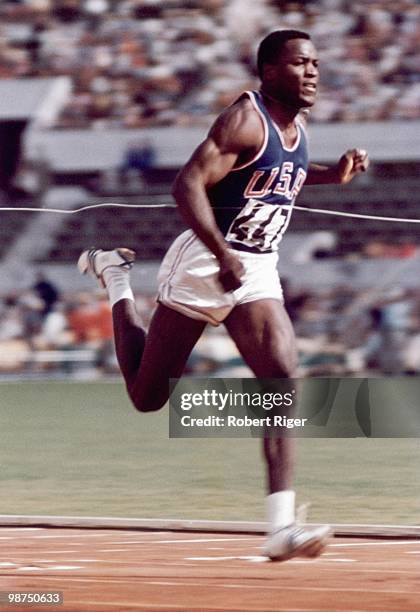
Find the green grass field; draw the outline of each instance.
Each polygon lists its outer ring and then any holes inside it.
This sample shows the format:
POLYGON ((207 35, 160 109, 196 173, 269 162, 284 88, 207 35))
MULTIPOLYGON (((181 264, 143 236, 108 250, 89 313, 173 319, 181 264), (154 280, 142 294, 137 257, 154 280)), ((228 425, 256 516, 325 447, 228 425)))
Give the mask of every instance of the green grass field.
MULTIPOLYGON (((137 414, 127 400, 123 386, 119 383, 25 382, 0 384, 0 514, 23 514, 166 518, 245 520, 264 520, 264 469, 258 439, 168 439, 168 410, 153 414, 137 414)), ((303 439, 298 442, 299 454, 296 482, 299 502, 312 501, 309 520, 334 522, 420 524, 420 440, 407 439, 303 439)))

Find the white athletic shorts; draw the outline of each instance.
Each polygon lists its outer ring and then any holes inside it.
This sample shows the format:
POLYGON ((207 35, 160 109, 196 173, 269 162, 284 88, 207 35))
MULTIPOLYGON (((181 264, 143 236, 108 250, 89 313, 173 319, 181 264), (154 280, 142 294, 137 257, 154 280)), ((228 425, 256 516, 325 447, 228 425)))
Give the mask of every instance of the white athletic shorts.
POLYGON ((192 230, 187 230, 176 239, 169 249, 162 262, 158 275, 158 301, 163 304, 189 317, 207 322, 217 326, 226 318, 236 305, 267 298, 279 299, 283 303, 283 294, 277 270, 278 253, 257 254, 235 250, 234 252, 242 262, 245 268, 245 275, 241 287, 231 292, 224 292, 218 280, 219 265, 217 259, 212 253, 199 239, 192 230))

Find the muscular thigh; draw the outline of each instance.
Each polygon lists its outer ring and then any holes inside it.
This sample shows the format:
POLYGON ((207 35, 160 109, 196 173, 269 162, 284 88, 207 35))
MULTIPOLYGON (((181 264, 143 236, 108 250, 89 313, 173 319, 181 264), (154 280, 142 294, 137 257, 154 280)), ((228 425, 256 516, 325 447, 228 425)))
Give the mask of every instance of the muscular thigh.
POLYGON ((196 342, 201 335, 206 323, 201 321, 197 321, 159 303, 150 325, 139 371, 132 389, 132 393, 140 405, 145 405, 145 410, 151 409, 155 406, 161 406, 167 399, 168 395, 170 378, 179 378, 182 374, 187 360, 196 342))
POLYGON ((289 317, 282 303, 275 299, 262 299, 236 306, 224 322, 228 332, 234 341, 245 362, 252 370, 257 377, 283 377, 295 375, 297 364, 297 355, 294 331, 289 317))

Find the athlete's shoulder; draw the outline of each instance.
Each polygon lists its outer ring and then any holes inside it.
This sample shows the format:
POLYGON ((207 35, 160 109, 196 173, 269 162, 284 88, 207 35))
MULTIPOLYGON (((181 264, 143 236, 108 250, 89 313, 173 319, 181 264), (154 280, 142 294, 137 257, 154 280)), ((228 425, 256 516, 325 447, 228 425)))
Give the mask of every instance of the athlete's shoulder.
POLYGON ((256 106, 251 97, 252 92, 245 92, 240 96, 218 116, 210 131, 209 136, 216 139, 222 143, 234 141, 243 143, 247 146, 255 146, 259 144, 264 133, 264 125, 256 106))

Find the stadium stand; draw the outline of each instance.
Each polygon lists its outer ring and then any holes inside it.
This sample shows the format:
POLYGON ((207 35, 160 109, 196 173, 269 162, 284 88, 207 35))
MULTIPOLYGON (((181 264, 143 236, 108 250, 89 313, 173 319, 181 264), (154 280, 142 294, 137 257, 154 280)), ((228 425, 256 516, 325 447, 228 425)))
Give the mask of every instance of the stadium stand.
POLYGON ((19 234, 22 232, 29 221, 30 215, 26 215, 25 218, 19 216, 12 212, 2 212, 0 227, 0 261, 7 253, 10 248, 16 240, 19 234))
MULTIPOLYGON (((26 170, 17 164, 17 187, 0 194, 0 205, 71 208, 108 201, 133 205, 171 202, 169 191, 174 175, 206 131, 216 113, 245 88, 254 88, 257 82, 252 61, 257 43, 272 27, 305 29, 312 34, 322 56, 322 91, 310 118, 310 142, 319 162, 329 162, 355 143, 368 149, 374 162, 369 173, 344 189, 329 186, 303 189, 298 205, 368 215, 417 218, 419 185, 417 131, 420 118, 420 92, 418 78, 419 5, 413 0, 380 0, 368 3, 333 0, 302 1, 191 0, 4 0, 0 5, 0 121, 24 121, 22 141, 25 163, 35 170, 38 188, 18 191, 26 170), (147 143, 154 151, 146 164, 127 163, 129 148, 147 143)), ((296 212, 285 240, 280 273, 290 283, 288 303, 297 329, 303 370, 310 373, 385 372, 420 372, 419 343, 420 296, 417 290, 419 225, 394 224, 296 212), (397 274, 401 294, 390 297, 387 292, 397 274), (368 303, 364 302, 365 289, 375 287, 368 303), (391 365, 385 358, 392 351, 395 357, 391 365), (298 250, 301 260, 292 261, 298 250)), ((70 321, 75 310, 91 316, 102 300, 96 296, 82 296, 84 278, 75 279, 74 262, 81 249, 93 243, 105 248, 123 244, 136 250, 143 265, 134 267, 132 280, 145 318, 152 312, 155 269, 171 241, 185 227, 175 209, 98 208, 72 216, 34 215, 1 212, 0 271, 3 279, 0 309, 0 339, 3 356, 20 353, 10 371, 42 374, 78 370, 77 361, 99 374, 115 370, 114 358, 100 354, 110 346, 94 339, 79 339, 70 321), (43 270, 62 291, 50 321, 41 320, 31 289, 37 268, 43 270)), ((189 366, 195 372, 232 371, 236 357, 212 360, 204 353, 189 366)))
POLYGON ((136 250, 139 260, 144 261, 158 261, 162 259, 171 242, 185 227, 176 209, 167 208, 162 215, 162 209, 112 208, 101 208, 88 211, 78 216, 69 218, 55 237, 54 244, 43 261, 53 261, 57 263, 71 263, 75 261, 82 250, 89 244, 100 244, 102 249, 114 248, 116 244, 123 244, 129 248, 136 250))
POLYGON ((295 27, 310 31, 323 57, 323 90, 312 116, 314 121, 370 121, 420 118, 420 86, 418 80, 419 5, 413 0, 368 2, 340 0, 296 1, 210 0, 204 3, 197 0, 116 1, 112 0, 3 0, 0 9, 0 78, 69 76, 73 83, 73 95, 56 122, 61 128, 132 128, 156 125, 184 125, 205 124, 240 91, 255 85, 255 74, 252 62, 257 41, 274 26, 281 28, 295 27))

